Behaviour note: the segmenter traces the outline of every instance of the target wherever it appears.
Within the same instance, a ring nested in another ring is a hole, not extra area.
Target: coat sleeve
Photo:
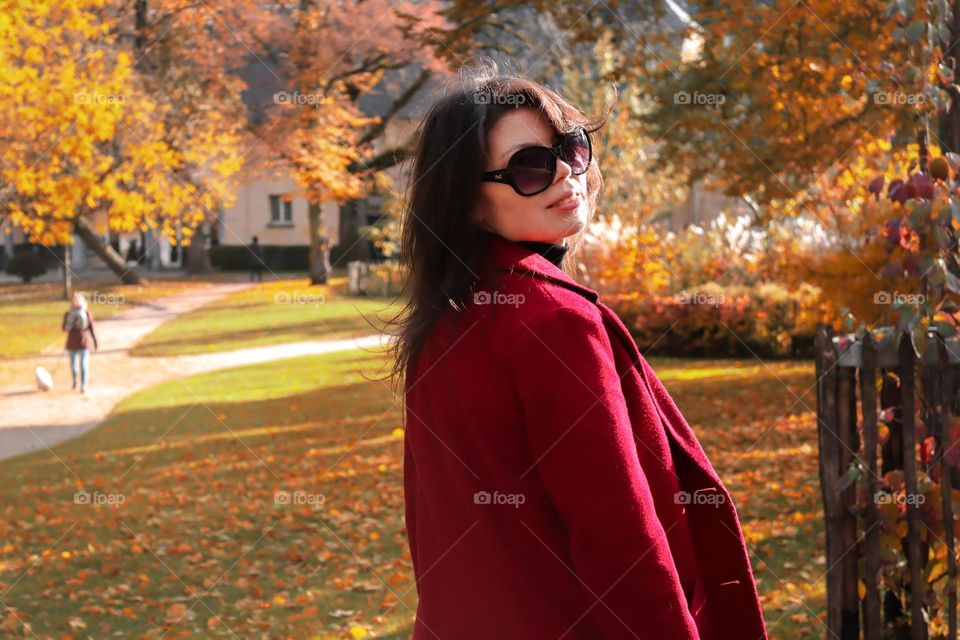
[[[404,458],[403,462],[404,470],[405,526],[407,533],[408,542],[414,573],[415,583],[419,584],[419,559],[417,545],[417,506],[419,490],[419,480],[416,474],[416,469],[408,434],[405,430],[404,439]]]
[[[88,329],[93,341],[94,347],[98,350],[98,342],[97,337],[95,332],[94,319],[91,312],[87,311],[89,323]]]
[[[640,465],[632,429],[608,337],[600,317],[592,317],[587,310],[561,308],[523,322],[511,357],[514,382],[520,393],[529,443],[535,460],[535,467],[569,532],[571,569],[597,601],[588,613],[604,638],[693,640],[700,639],[683,592],[663,526],[657,516],[648,482]]]

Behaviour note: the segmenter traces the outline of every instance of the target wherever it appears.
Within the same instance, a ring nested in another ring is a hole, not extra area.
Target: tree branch
[[[415,95],[426,83],[432,75],[432,71],[424,68],[410,86],[395,100],[386,114],[380,118],[380,121],[363,135],[357,143],[361,146],[368,144],[381,135],[385,130],[391,119],[404,107],[410,102]]]
[[[411,155],[410,144],[406,146],[393,148],[385,150],[366,160],[352,162],[348,167],[349,173],[360,173],[381,171],[397,165],[401,163]]]

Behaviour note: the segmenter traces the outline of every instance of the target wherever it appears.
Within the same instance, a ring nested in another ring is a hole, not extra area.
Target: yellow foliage
[[[0,0],[0,65],[6,76],[0,87],[0,138],[7,144],[0,165],[0,182],[13,186],[3,205],[12,222],[36,241],[47,243],[71,242],[75,219],[82,214],[91,220],[105,213],[109,226],[116,230],[158,227],[164,234],[173,235],[180,224],[190,228],[203,220],[206,211],[228,198],[228,177],[239,169],[239,136],[214,126],[192,123],[188,144],[178,144],[175,131],[163,122],[177,122],[164,95],[151,93],[134,71],[131,54],[120,50],[109,34],[120,30],[114,19],[101,11],[103,0],[40,1],[28,3]],[[207,164],[217,169],[205,172]]]

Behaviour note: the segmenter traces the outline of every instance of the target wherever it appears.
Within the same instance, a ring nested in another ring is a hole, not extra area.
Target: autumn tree
[[[955,235],[942,209],[920,201],[939,192],[926,164],[960,145],[954,59],[949,53],[960,35],[958,4],[903,0],[853,3],[801,2],[740,3],[724,1],[683,5],[674,29],[648,30],[627,19],[612,28],[622,33],[628,57],[615,75],[637,85],[655,106],[639,115],[650,135],[661,141],[658,168],[682,166],[695,179],[755,203],[755,223],[765,225],[772,219],[802,218],[815,221],[827,242],[813,259],[796,262],[797,279],[823,283],[827,295],[847,296],[862,318],[878,315],[914,332],[917,342],[923,341],[928,323],[943,322],[941,288],[949,291],[960,270],[951,254]],[[930,294],[927,308],[871,307],[873,295],[914,279],[914,288]],[[881,187],[892,190],[892,202],[908,205],[903,212],[874,203]],[[937,160],[938,174],[949,181],[956,164],[949,155]],[[843,289],[827,286],[844,272]]]
[[[796,197],[827,169],[876,140],[886,138],[899,128],[905,130],[912,124],[910,115],[885,103],[887,98],[896,100],[897,79],[889,67],[903,55],[889,38],[878,38],[880,20],[888,3],[876,0],[858,3],[814,2],[793,3],[779,0],[768,3],[713,2],[690,6],[690,13],[674,30],[646,36],[645,47],[636,47],[622,70],[623,77],[642,85],[657,105],[643,117],[653,135],[664,142],[664,157],[689,169],[695,179],[706,178],[733,195],[750,194],[759,202]]]
[[[258,3],[237,0],[229,4],[229,16],[248,16],[232,24],[220,16],[220,9],[212,5],[185,0],[137,0],[132,3],[121,3],[116,21],[119,38],[130,47],[136,59],[135,70],[140,81],[155,103],[161,106],[158,116],[165,125],[164,142],[190,160],[181,165],[175,176],[205,195],[197,223],[185,239],[188,255],[188,268],[192,273],[210,269],[206,249],[203,222],[212,222],[216,211],[230,205],[234,200],[235,176],[243,162],[242,152],[253,142],[244,134],[248,113],[241,94],[246,85],[239,74],[250,56],[246,41],[269,28],[261,18],[263,11]],[[222,179],[208,179],[214,174],[222,175]]]
[[[302,0],[295,5],[274,9],[271,34],[256,41],[258,56],[279,84],[262,122],[255,129],[271,152],[274,165],[291,169],[309,203],[310,276],[314,284],[327,281],[326,230],[321,227],[320,202],[332,200],[341,203],[367,194],[377,183],[383,171],[405,160],[413,143],[408,135],[396,142],[388,133],[388,127],[432,77],[445,71],[432,54],[413,36],[437,24],[434,2],[412,4],[381,1],[335,3],[316,0]],[[392,97],[388,108],[378,117],[369,117],[359,105],[361,99],[376,90]]]
[[[42,244],[71,243],[74,232],[126,283],[140,282],[139,276],[101,239],[96,228],[101,218],[112,231],[158,229],[167,237],[175,237],[178,227],[186,237],[225,191],[220,185],[238,169],[237,138],[231,134],[215,135],[172,112],[184,106],[171,100],[157,101],[155,89],[138,74],[136,53],[121,46],[118,6],[104,0],[78,0],[67,2],[37,2],[26,7],[16,2],[4,2],[0,42],[0,64],[8,81],[0,88],[0,139],[5,143],[0,171],[8,190],[3,205],[6,215],[34,241]]]

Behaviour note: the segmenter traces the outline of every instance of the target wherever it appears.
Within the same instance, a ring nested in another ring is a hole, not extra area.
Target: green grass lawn
[[[10,638],[207,637],[272,638],[409,637],[416,598],[403,528],[401,416],[387,383],[370,379],[384,376],[384,360],[376,354],[350,351],[227,370],[167,383],[129,397],[101,427],[54,449],[5,462],[0,471],[0,597],[9,609],[0,626]],[[812,364],[775,362],[652,360],[739,504],[772,638],[822,638],[823,565],[813,417],[793,392],[812,408]],[[74,493],[82,490],[99,495],[106,505],[74,504]],[[277,504],[276,491],[299,497],[300,504]],[[29,623],[35,636],[22,630],[21,621]]]
[[[271,281],[221,298],[163,325],[143,339],[134,349],[134,355],[143,356],[159,355],[166,356],[221,351],[301,341],[346,338],[377,333],[398,309],[391,298],[355,297],[345,295],[346,278],[332,278],[329,285],[310,286],[307,278]]]
[[[351,627],[356,638],[375,629],[379,637],[408,638],[416,597],[402,528],[402,422],[387,383],[369,380],[384,375],[382,357],[357,350],[217,372],[167,383],[129,397],[101,427],[55,449],[4,462],[0,474],[0,597],[17,614],[0,614],[0,637],[34,637],[19,626],[25,620],[39,638],[85,637],[165,637],[336,638]],[[74,494],[79,490],[102,496],[107,505],[75,504]],[[291,503],[276,502],[277,492],[287,492]]]
[[[825,634],[825,562],[823,547],[822,509],[817,462],[816,402],[812,362],[771,362],[764,365],[757,360],[650,360],[696,434],[737,504],[761,595],[770,639],[822,639]]]
[[[62,298],[62,284],[45,282],[27,285],[18,284],[0,286],[0,360],[37,355],[48,346],[65,343],[65,335],[61,329],[63,313],[69,309],[69,302]],[[129,308],[205,285],[195,280],[187,278],[155,280],[141,285],[123,285],[114,280],[78,282],[74,289],[84,292],[95,320],[104,319]]]

